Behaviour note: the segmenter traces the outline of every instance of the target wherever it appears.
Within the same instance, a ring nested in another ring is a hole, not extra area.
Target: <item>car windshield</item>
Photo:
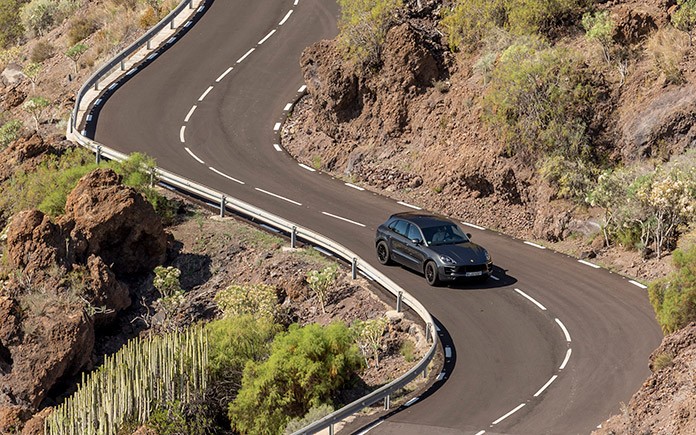
[[[436,226],[424,228],[422,230],[428,246],[447,245],[456,244],[468,242],[469,240],[465,233],[455,224],[445,224]]]

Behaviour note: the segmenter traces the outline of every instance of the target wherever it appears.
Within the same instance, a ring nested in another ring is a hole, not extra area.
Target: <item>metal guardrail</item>
[[[407,304],[423,321],[426,327],[426,340],[432,344],[427,352],[415,366],[396,380],[353,402],[296,432],[294,434],[312,434],[328,428],[333,435],[335,424],[365,408],[381,400],[385,400],[385,407],[388,408],[391,395],[403,388],[421,374],[425,375],[437,349],[438,338],[431,315],[420,302],[379,271],[350,250],[327,237],[242,201],[160,168],[156,168],[154,175],[163,183],[181,191],[220,205],[222,212],[229,210],[290,234],[294,242],[296,237],[332,253],[353,265],[353,271],[359,271],[380,285],[395,296],[398,302]],[[67,133],[69,139],[93,151],[97,156],[119,161],[125,160],[128,156],[85,137],[76,128],[82,120],[77,119],[80,105],[88,90],[117,65],[122,64],[125,59],[150,41],[157,32],[173,21],[174,16],[180,12],[188,5],[193,5],[193,0],[184,0],[180,5],[151,30],[94,73],[82,87],[76,97],[75,109],[72,114]]]

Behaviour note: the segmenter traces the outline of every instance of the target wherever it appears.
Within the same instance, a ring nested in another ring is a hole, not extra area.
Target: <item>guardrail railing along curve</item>
[[[388,406],[390,396],[407,385],[421,374],[425,375],[437,349],[438,338],[432,317],[420,302],[370,264],[342,245],[325,236],[237,199],[233,196],[219,192],[161,168],[155,168],[155,175],[159,181],[178,190],[221,205],[221,212],[227,210],[263,223],[326,250],[353,265],[354,269],[362,273],[391,293],[400,301],[411,308],[422,320],[425,326],[426,339],[430,346],[424,356],[408,371],[396,380],[353,402],[296,432],[295,434],[311,434],[328,428],[332,435],[336,423],[381,400]],[[97,159],[104,158],[121,161],[125,160],[128,156],[84,136],[78,129],[83,121],[79,115],[82,105],[90,106],[93,101],[83,101],[90,91],[94,87],[118,65],[125,75],[125,62],[143,46],[149,50],[158,50],[150,45],[155,36],[168,25],[174,31],[174,20],[188,8],[193,11],[193,0],[183,0],[173,11],[148,32],[101,67],[87,80],[78,93],[67,131],[68,139],[91,150],[97,155]],[[118,80],[118,74],[110,74],[111,83]],[[98,97],[99,93],[94,93],[94,100]],[[206,1],[199,0],[199,5]],[[200,8],[190,14],[199,12]]]

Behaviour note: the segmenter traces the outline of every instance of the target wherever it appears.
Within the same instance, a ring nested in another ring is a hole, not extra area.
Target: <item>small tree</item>
[[[370,319],[363,321],[357,320],[350,326],[353,333],[357,344],[363,354],[365,361],[369,364],[368,360],[369,356],[373,357],[375,362],[375,366],[379,368],[379,356],[382,345],[382,338],[385,332],[388,322],[385,316],[377,319]]]
[[[164,326],[167,328],[171,327],[170,321],[185,301],[185,292],[181,289],[179,279],[181,271],[174,267],[167,267],[157,266],[154,270],[155,276],[153,280],[153,286],[160,292],[161,296],[155,303],[163,309],[165,316]]]
[[[690,323],[696,321],[696,245],[693,245],[684,250],[678,250],[674,252],[673,261],[676,269],[669,276],[651,283],[648,290],[651,303],[655,310],[658,322],[665,333],[670,333],[684,327]]]
[[[65,52],[66,56],[73,60],[74,64],[74,70],[76,74],[79,69],[79,64],[78,62],[80,57],[87,51],[88,47],[85,44],[79,43],[71,47]]]
[[[35,85],[39,75],[42,69],[42,65],[36,62],[32,62],[28,64],[23,68],[23,73],[30,81],[32,85],[32,91],[35,91]]]
[[[686,32],[689,38],[689,46],[692,46],[692,40],[694,28],[696,27],[696,0],[677,0],[678,9],[673,14],[671,20],[672,24],[679,30]]]
[[[45,109],[50,106],[49,100],[41,96],[37,96],[30,99],[26,101],[23,105],[23,109],[29,113],[30,113],[34,120],[36,129],[38,130],[42,115]]]
[[[332,266],[328,266],[320,271],[313,270],[308,273],[306,278],[309,285],[316,295],[319,301],[323,313],[326,313],[325,307],[328,290],[335,281],[337,277],[338,271],[336,267]]]
[[[8,146],[12,142],[18,138],[23,126],[22,122],[18,120],[12,120],[7,122],[0,127],[0,150]]]
[[[615,27],[615,23],[607,11],[601,11],[593,14],[588,12],[582,18],[582,24],[586,32],[586,36],[588,39],[595,40],[601,44],[604,57],[607,63],[611,63],[610,49],[613,43],[613,34]]]

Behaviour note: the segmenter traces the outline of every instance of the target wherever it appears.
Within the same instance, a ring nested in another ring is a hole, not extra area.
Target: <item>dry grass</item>
[[[686,34],[671,27],[667,27],[661,29],[653,34],[647,41],[645,48],[648,56],[652,61],[653,73],[657,76],[664,75],[667,82],[677,84],[681,84],[686,81],[680,67],[681,63],[689,49],[688,38]]]

